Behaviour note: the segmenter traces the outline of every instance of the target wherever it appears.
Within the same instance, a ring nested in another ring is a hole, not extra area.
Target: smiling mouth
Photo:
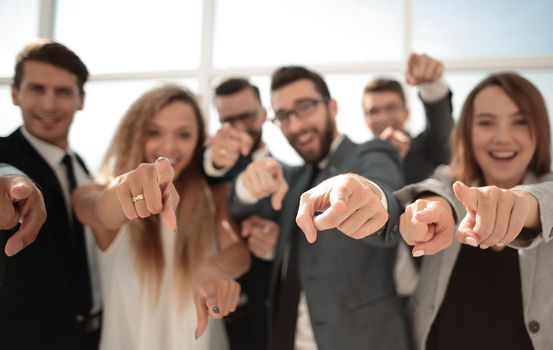
[[[510,160],[514,158],[515,158],[518,153],[519,152],[513,151],[491,151],[493,152],[489,152],[490,157],[497,160]]]
[[[61,118],[51,117],[35,116],[35,118],[40,122],[49,125],[53,125],[59,122]]]
[[[308,131],[296,137],[295,142],[296,145],[300,146],[304,146],[310,143],[314,140],[315,136],[315,135],[312,131]]]

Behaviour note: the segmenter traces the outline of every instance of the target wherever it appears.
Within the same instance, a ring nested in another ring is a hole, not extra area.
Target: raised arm
[[[175,208],[179,198],[173,185],[173,170],[168,160],[161,159],[151,164],[141,164],[135,169],[116,178],[107,186],[92,184],[80,187],[71,195],[76,214],[82,223],[92,228],[98,245],[101,249],[106,249],[114,239],[119,229],[125,222],[139,218],[145,218],[153,214],[161,214],[162,219],[169,228],[176,229]]]

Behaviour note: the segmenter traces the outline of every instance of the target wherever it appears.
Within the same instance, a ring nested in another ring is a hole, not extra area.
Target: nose
[[[497,143],[507,143],[511,141],[512,139],[512,128],[510,124],[506,123],[500,123],[496,129],[496,131],[494,137],[494,142]]]
[[[288,124],[287,128],[289,132],[294,133],[302,129],[303,127],[303,123],[301,119],[297,116],[295,112],[291,112],[290,116],[289,114]]]
[[[176,139],[171,136],[167,136],[163,138],[161,146],[161,152],[162,150],[164,156],[169,157],[173,156],[173,154],[176,149]]]
[[[49,90],[47,90],[41,95],[39,103],[41,110],[46,111],[51,111],[55,110],[56,106],[56,100],[54,92]]]

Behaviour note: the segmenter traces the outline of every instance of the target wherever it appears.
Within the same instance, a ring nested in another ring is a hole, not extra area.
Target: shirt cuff
[[[381,197],[380,196],[382,206],[383,206],[386,211],[388,210],[388,205],[386,196],[384,192],[380,187],[379,185],[370,180],[367,180],[380,191]]]
[[[204,151],[203,158],[203,165],[205,173],[209,176],[214,177],[223,177],[231,168],[229,167],[218,169],[213,165],[213,163],[211,155],[211,151],[212,147],[211,146],[207,146]]]
[[[265,261],[269,261],[269,262],[274,260],[275,256],[275,248],[271,249],[265,256],[259,258],[262,260]]]
[[[249,205],[254,204],[258,201],[258,198],[251,194],[249,190],[247,189],[243,183],[242,178],[243,174],[240,174],[237,179],[236,182],[236,188],[235,186],[236,195],[239,201],[243,204]]]
[[[430,103],[436,102],[440,100],[445,97],[449,93],[449,89],[443,78],[439,79],[439,80],[432,83],[422,83],[419,87],[420,96],[423,102]]]

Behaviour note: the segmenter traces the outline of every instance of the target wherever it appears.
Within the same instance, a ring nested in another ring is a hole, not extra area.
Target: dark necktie
[[[71,236],[70,238],[72,250],[70,253],[72,257],[71,276],[71,291],[73,296],[73,300],[76,312],[80,315],[85,316],[90,312],[92,306],[91,287],[86,250],[84,231],[83,225],[78,220],[75,215],[71,205],[70,205],[72,216]],[[67,180],[69,185],[69,194],[71,195],[77,185],[72,159],[70,155],[66,154],[61,162],[65,168]]]
[[[294,350],[298,306],[300,298],[301,285],[299,275],[298,248],[298,240],[305,239],[300,228],[296,225],[289,242],[290,252],[286,272],[286,278],[281,284],[280,292],[278,298],[278,308],[273,329],[272,342],[272,350]],[[305,190],[309,190],[315,181],[319,170],[317,167],[313,167],[311,177]]]

